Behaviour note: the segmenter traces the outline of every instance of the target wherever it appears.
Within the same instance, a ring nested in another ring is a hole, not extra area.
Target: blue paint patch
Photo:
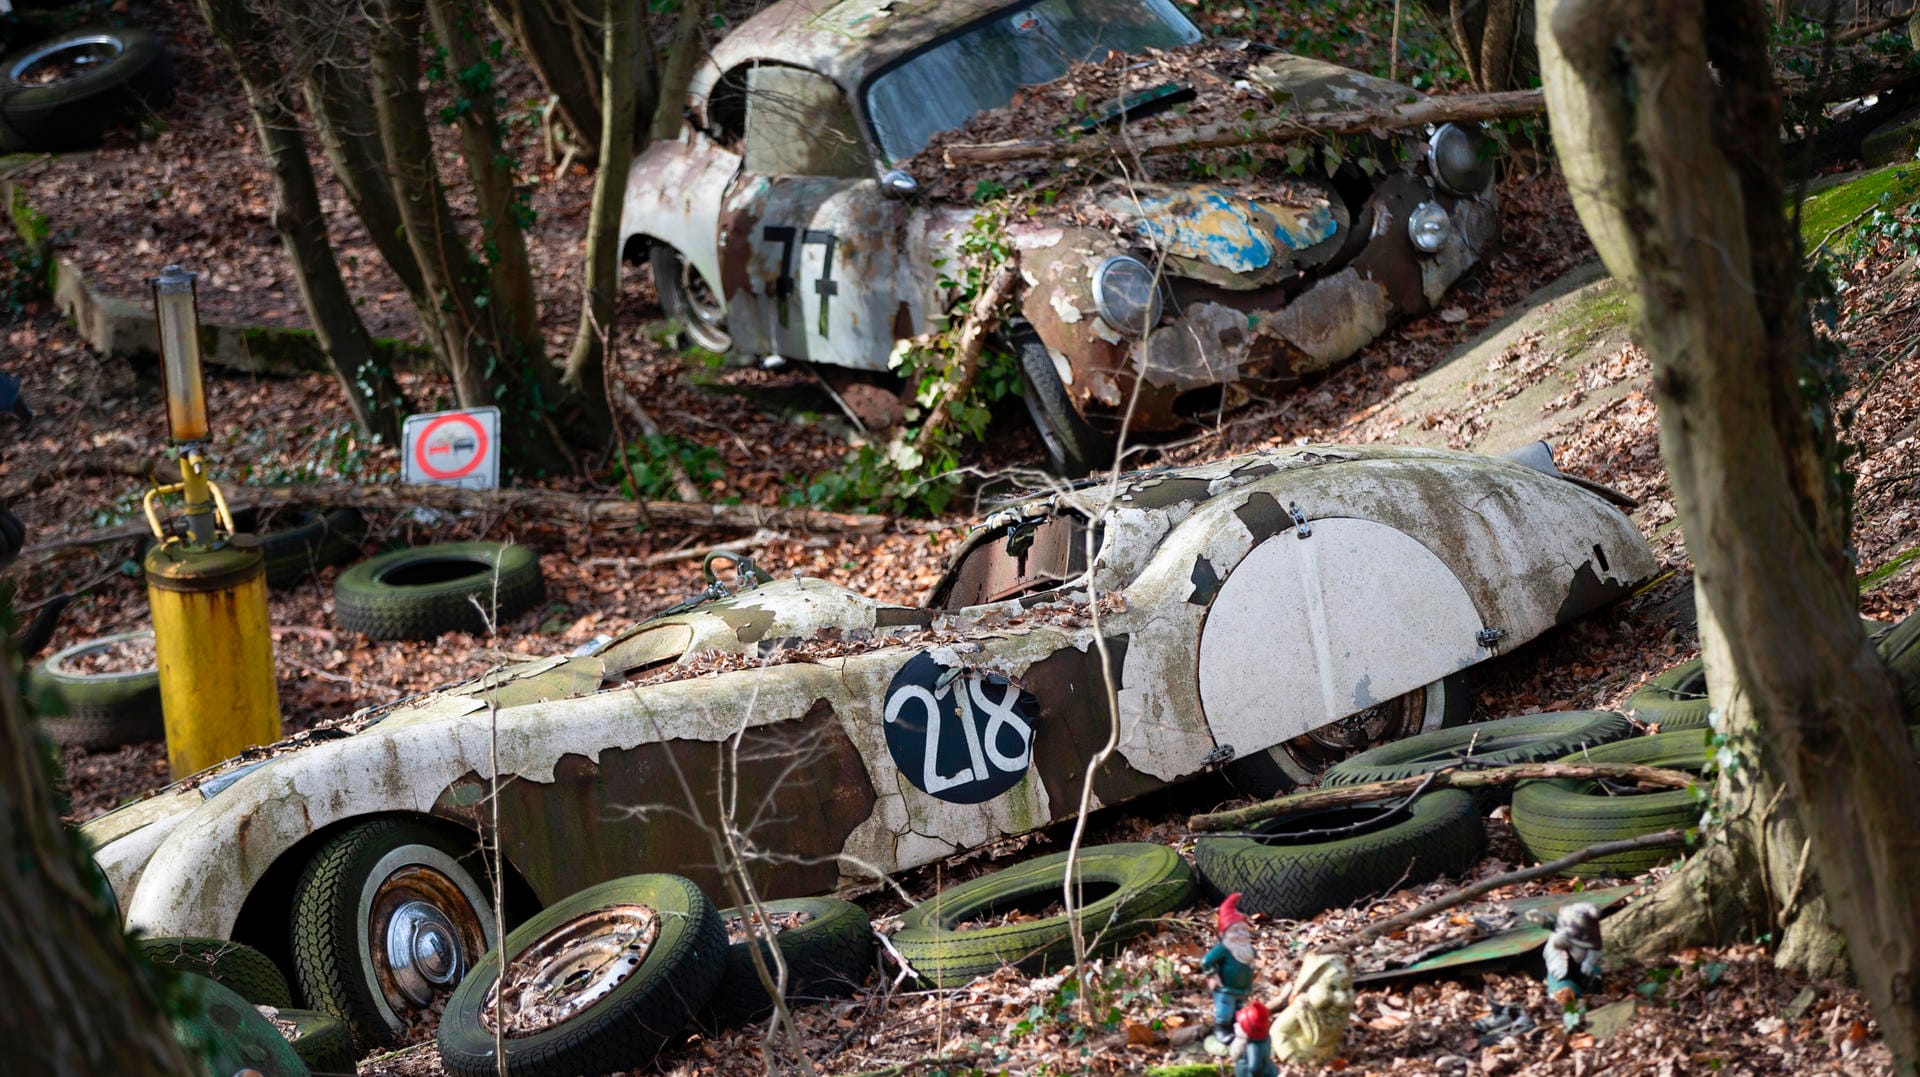
[[[1195,186],[1168,195],[1140,195],[1136,206],[1124,207],[1139,215],[1139,228],[1163,250],[1172,255],[1204,261],[1235,273],[1256,273],[1283,259],[1283,253],[1309,248],[1334,236],[1339,225],[1325,202],[1303,206],[1261,204],[1216,188]]]

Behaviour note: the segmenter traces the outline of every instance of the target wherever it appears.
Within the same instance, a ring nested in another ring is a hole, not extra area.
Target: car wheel
[[[1708,695],[1703,659],[1696,658],[1675,666],[1651,678],[1625,700],[1624,711],[1642,723],[1655,724],[1664,732],[1708,727],[1712,707]]]
[[[470,542],[437,544],[382,554],[344,570],[335,582],[335,612],[341,627],[378,639],[429,639],[451,631],[486,633],[537,604],[545,593],[537,556],[527,547],[504,543]]]
[[[1025,380],[1023,400],[1044,445],[1053,470],[1064,477],[1076,478],[1112,464],[1115,445],[1114,439],[1096,430],[1075,408],[1047,347],[1030,329],[1014,333],[1011,344],[1016,348]]]
[[[260,1010],[229,988],[203,976],[192,975],[179,977],[179,989],[169,1018],[175,1038],[191,1058],[201,1061],[204,1073],[225,1075],[253,1071],[264,1077],[307,1077],[310,1071],[289,1042]]]
[[[319,1011],[276,1007],[256,1004],[256,1008],[273,1023],[314,1077],[348,1077],[356,1073],[357,1059],[351,1036],[345,1024],[333,1016]]]
[[[360,1051],[392,1040],[395,1034],[433,1011],[496,939],[491,906],[475,852],[436,827],[412,820],[386,819],[352,825],[323,844],[301,873],[294,890],[292,930],[293,965],[307,1004],[344,1020]]]
[[[787,968],[786,998],[791,1001],[820,999],[850,994],[863,983],[875,964],[875,943],[867,913],[851,902],[830,898],[799,898],[761,903],[776,930],[773,939]],[[733,908],[719,914],[730,938],[742,933],[742,941],[730,942],[725,973],[698,1023],[704,1028],[716,1031],[740,1026],[764,1017],[774,1008],[753,964],[751,946],[740,926],[744,918],[741,909]],[[783,921],[803,916],[805,920],[783,928]]]
[[[1631,784],[1596,781],[1554,780],[1524,782],[1515,790],[1511,811],[1512,826],[1524,847],[1539,861],[1551,861],[1596,844],[1630,838],[1671,828],[1684,829],[1698,825],[1704,805],[1694,789],[1663,789],[1643,793]],[[1564,762],[1633,764],[1667,768],[1698,774],[1704,770],[1713,752],[1708,729],[1688,729],[1618,741],[1568,756]],[[1637,874],[1681,855],[1680,849],[1656,848],[1615,854],[1587,861],[1568,870],[1569,875]]]
[[[207,977],[225,985],[253,1004],[277,1007],[292,1006],[292,996],[285,977],[273,961],[254,948],[228,940],[209,938],[179,937],[143,939],[134,942],[135,949],[152,965]]]
[[[162,107],[170,98],[172,83],[170,65],[157,35],[133,28],[103,28],[70,32],[45,40],[0,62],[0,152],[74,150],[95,144],[110,124],[140,110]]]
[[[1468,758],[1485,767],[1553,760],[1586,747],[1621,739],[1633,733],[1632,724],[1622,715],[1604,711],[1569,711],[1529,715],[1471,724],[1425,733],[1370,749],[1333,766],[1321,776],[1323,785],[1348,785],[1388,781],[1425,774]]]
[[[1309,811],[1273,819],[1245,836],[1200,839],[1195,848],[1195,864],[1209,891],[1219,894],[1242,893],[1241,909],[1277,918],[1305,920],[1328,908],[1341,907],[1407,885],[1423,883],[1441,875],[1462,875],[1474,865],[1484,845],[1484,832],[1472,797],[1463,790],[1441,789],[1424,794],[1405,810],[1389,812],[1394,800]],[[1325,831],[1356,827],[1333,836]]]
[[[663,313],[670,319],[680,322],[693,343],[709,351],[726,354],[732,347],[732,339],[727,330],[727,310],[724,298],[716,293],[700,272],[676,250],[664,245],[655,245],[649,256]]]
[[[320,512],[301,506],[291,506],[270,514],[248,509],[235,514],[236,530],[258,534],[265,565],[265,579],[270,589],[283,589],[301,582],[321,567],[343,563],[358,557],[365,526],[359,511],[349,508]]]
[[[487,954],[451,998],[436,1034],[443,1067],[456,1077],[491,1077],[501,1069],[515,1077],[569,1077],[574,1074],[622,1072],[646,1067],[710,999],[727,963],[726,934],[717,910],[697,885],[677,875],[649,874],[617,879],[583,890],[554,904],[509,934],[504,946]],[[495,1030],[503,1018],[504,1061],[495,1056]],[[510,955],[502,976],[501,952]]]
[[[1064,914],[994,924],[1010,914],[1042,910],[1060,901],[1068,854],[1059,852],[953,886],[901,914],[902,928],[891,937],[892,945],[923,979],[940,988],[956,987],[1008,965],[1034,972],[1069,963],[1073,956],[1070,923]],[[1096,950],[1107,951],[1129,938],[1152,930],[1162,915],[1183,906],[1192,895],[1192,874],[1185,861],[1170,848],[1142,842],[1083,848],[1077,861],[1086,899],[1080,909],[1085,936]]]
[[[1424,732],[1461,725],[1470,717],[1472,705],[1466,672],[1462,671],[1267,749],[1234,759],[1222,771],[1241,793],[1261,799],[1279,796],[1314,780],[1324,767],[1370,747]]]
[[[57,743],[93,750],[162,739],[164,731],[157,667],[153,658],[153,634],[149,629],[85,641],[63,649],[29,671],[26,684],[28,696],[46,733]],[[144,669],[122,672],[89,673],[80,668],[89,657],[117,650],[134,651],[144,647],[150,664]]]

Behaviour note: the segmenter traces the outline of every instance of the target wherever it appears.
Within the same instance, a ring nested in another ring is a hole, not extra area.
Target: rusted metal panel
[[[1296,272],[1294,253],[1328,245],[1346,222],[1345,209],[1323,191],[1296,184],[1297,189],[1274,188],[1258,199],[1215,185],[1142,185],[1130,190],[1110,190],[1094,196],[1099,207],[1123,221],[1135,237],[1168,256],[1179,273],[1231,290],[1250,290],[1290,277]]]
[[[722,278],[716,235],[724,192],[740,165],[740,157],[697,132],[686,131],[681,138],[654,142],[631,164],[624,193],[621,232],[623,244],[636,235],[677,249],[708,282],[717,285]]]

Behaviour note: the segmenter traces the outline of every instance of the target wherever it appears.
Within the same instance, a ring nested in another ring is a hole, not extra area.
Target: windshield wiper
[[[1114,126],[1153,115],[1194,99],[1196,94],[1192,87],[1175,82],[1170,82],[1159,86],[1127,94],[1113,103],[1099,115],[1082,121],[1080,126],[1083,131],[1091,131],[1101,127]]]

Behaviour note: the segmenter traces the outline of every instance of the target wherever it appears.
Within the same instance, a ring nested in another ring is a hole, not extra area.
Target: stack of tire
[[[250,1066],[268,1077],[289,1074],[339,1075],[355,1073],[356,1055],[347,1026],[336,1017],[316,1010],[293,1009],[289,985],[277,966],[259,950],[227,940],[185,937],[138,940],[134,948],[152,965],[182,973],[187,995],[199,1003],[175,1019],[175,1033],[184,1046],[215,1061],[232,1059],[237,1065],[211,1069],[222,1074]]]

